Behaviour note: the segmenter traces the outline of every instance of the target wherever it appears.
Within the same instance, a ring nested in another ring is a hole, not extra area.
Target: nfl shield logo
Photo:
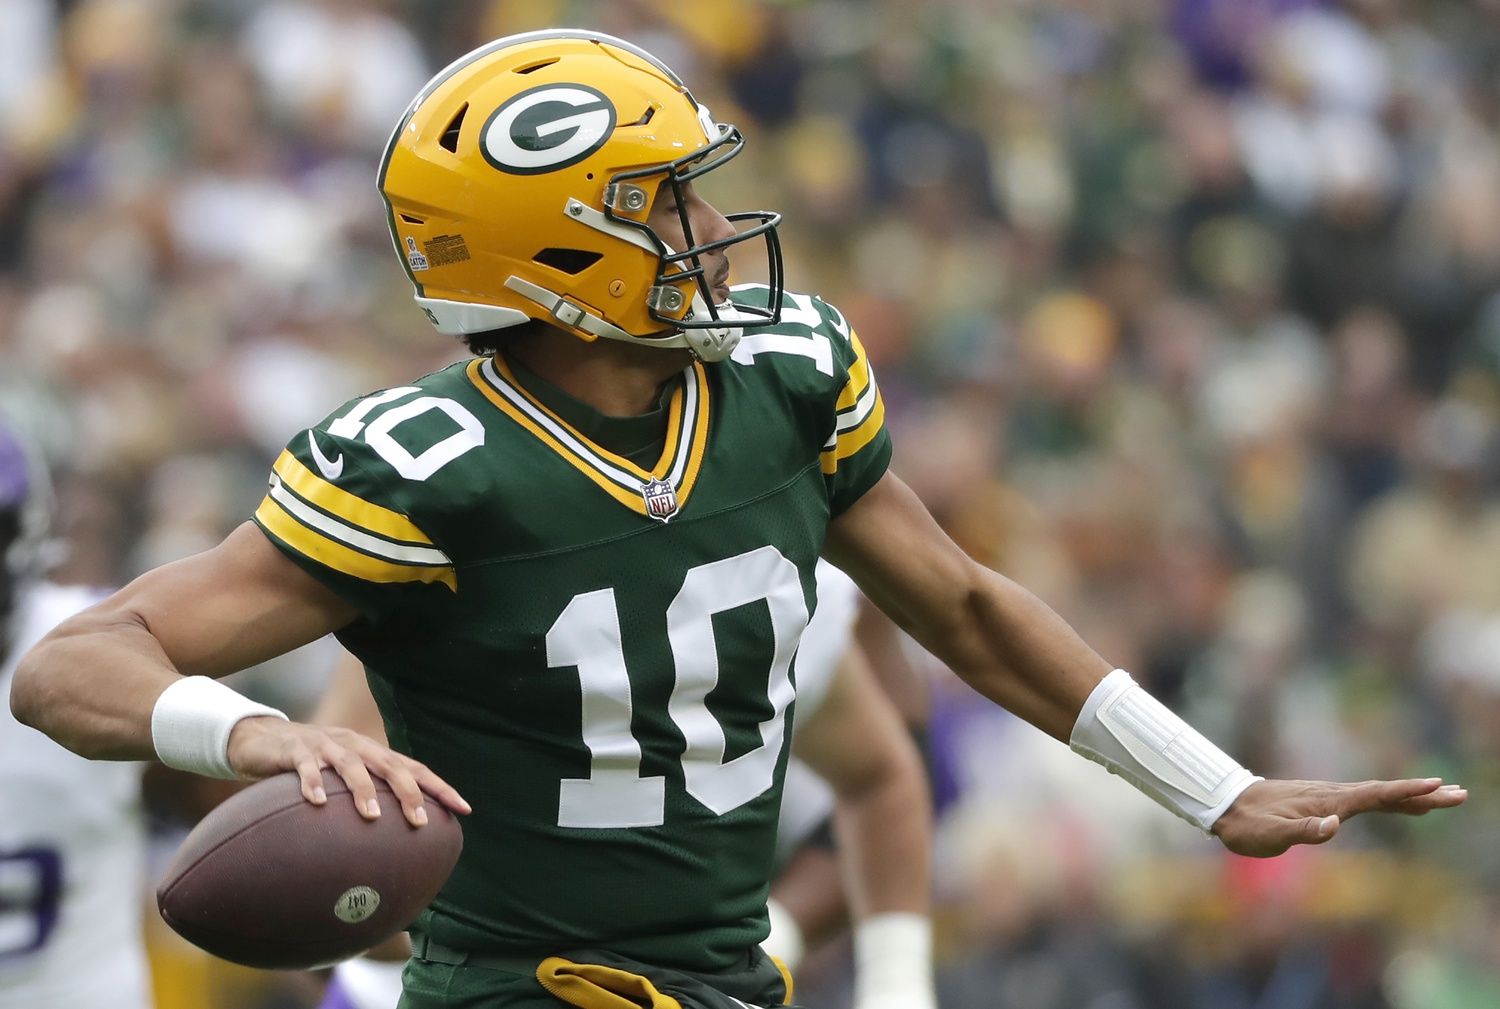
[[[677,513],[679,507],[674,488],[666,481],[654,479],[642,486],[641,491],[646,505],[648,516],[664,523]]]

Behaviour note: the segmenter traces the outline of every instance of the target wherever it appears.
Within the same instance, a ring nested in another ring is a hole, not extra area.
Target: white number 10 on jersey
[[[789,668],[808,615],[797,567],[773,547],[768,546],[690,569],[666,613],[669,642],[675,665],[675,679],[667,712],[687,743],[680,759],[687,793],[719,816],[748,802],[771,787],[784,741],[786,712],[794,697]],[[573,597],[546,635],[547,660],[550,667],[577,667],[582,693],[582,736],[591,756],[589,777],[561,780],[558,825],[583,829],[660,826],[665,820],[665,777],[641,775],[642,748],[631,730],[632,700],[630,678],[625,663],[614,589],[606,588]],[[773,659],[764,683],[773,714],[759,724],[760,746],[726,762],[725,730],[704,702],[721,677],[712,620],[714,614],[765,600],[775,638]]]

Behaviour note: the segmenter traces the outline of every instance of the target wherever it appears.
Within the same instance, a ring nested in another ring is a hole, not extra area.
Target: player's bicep
[[[943,531],[911,489],[893,473],[887,472],[868,492],[830,523],[824,555],[849,575],[878,607],[925,645],[941,654],[963,628],[965,611],[978,576],[977,565]]]
[[[265,661],[342,628],[357,616],[355,608],[293,563],[253,525],[245,522],[215,548],[146,573],[89,612],[88,622],[138,622],[151,634],[174,667],[185,675],[220,676]]]

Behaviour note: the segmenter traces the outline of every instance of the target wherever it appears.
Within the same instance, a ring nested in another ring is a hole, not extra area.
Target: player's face
[[[682,250],[693,244],[704,244],[728,238],[735,234],[734,226],[715,208],[698,194],[691,183],[681,186],[682,202],[679,208],[676,189],[667,182],[662,182],[646,222],[661,240],[674,250]],[[714,301],[721,304],[729,300],[729,260],[726,250],[719,249],[703,254],[702,259]],[[692,234],[692,244],[687,241],[682,222],[684,211]]]

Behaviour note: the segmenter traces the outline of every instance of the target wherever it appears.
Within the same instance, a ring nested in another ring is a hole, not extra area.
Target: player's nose
[[[699,242],[707,244],[732,237],[736,232],[734,225],[708,201],[701,200],[695,201],[692,227]]]

